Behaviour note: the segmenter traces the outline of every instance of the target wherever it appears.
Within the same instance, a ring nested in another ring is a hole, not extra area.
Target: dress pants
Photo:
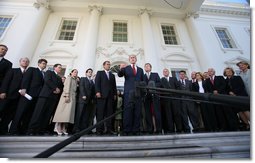
[[[18,104],[17,110],[14,118],[10,127],[10,133],[14,133],[18,134],[20,133],[22,134],[27,132],[27,129],[30,121],[33,114],[33,113],[37,100],[36,96],[35,98],[34,96],[32,100],[29,100],[22,96],[19,101]]]
[[[3,133],[7,133],[8,131],[8,126],[9,124],[13,119],[15,115],[18,103],[16,102],[20,99],[18,98],[14,98],[16,99],[5,99],[0,101],[1,105],[1,115],[0,119],[1,117],[0,126],[0,132]]]
[[[141,111],[142,101],[140,97],[135,97],[135,92],[131,90],[132,91],[126,92],[124,94],[124,104],[123,121],[123,131],[127,133],[131,133],[132,132],[136,133],[140,131],[141,113]]]
[[[183,122],[184,130],[185,132],[189,132],[190,130],[188,119],[189,118],[194,129],[200,128],[199,127],[199,118],[198,109],[197,111],[194,105],[194,102],[190,101],[182,101],[181,104],[182,108],[181,106],[181,113]]]
[[[156,117],[155,118],[156,128],[156,132],[161,132],[162,128],[161,119],[161,111],[159,105],[159,98],[156,96],[150,96],[150,95],[145,98],[145,105],[144,103],[145,109],[145,114],[146,124],[147,128],[146,131],[152,133],[154,131],[153,124],[152,116]]]
[[[180,132],[182,131],[182,122],[180,106],[180,101],[178,100],[163,98],[161,99],[162,107],[162,122],[164,130],[165,133]]]
[[[81,114],[81,117],[80,126],[82,130],[87,128],[93,125],[93,121],[95,114],[95,105],[90,101],[89,103],[85,104]]]
[[[97,101],[97,107],[96,114],[97,122],[99,122],[105,118],[113,114],[113,97],[108,96],[107,98],[98,98]],[[107,132],[111,132],[113,128],[111,127],[113,127],[112,123],[112,119],[110,119],[105,122],[106,124]],[[100,134],[104,132],[104,125],[102,124],[100,125],[96,128],[97,133],[101,133]]]
[[[28,130],[29,134],[31,132],[47,132],[50,121],[55,112],[59,99],[57,95],[56,98],[52,98],[40,97],[37,102],[33,115],[29,124]]]

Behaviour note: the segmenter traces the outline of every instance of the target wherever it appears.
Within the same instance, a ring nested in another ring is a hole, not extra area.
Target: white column
[[[87,69],[87,68],[91,68],[93,69],[95,68],[96,52],[97,41],[99,25],[99,20],[100,16],[102,13],[102,7],[96,6],[89,6],[90,18],[89,17],[88,29],[85,42],[84,49],[82,53],[81,61],[82,63],[82,72]],[[84,68],[85,66],[85,69]]]
[[[38,45],[42,33],[47,22],[50,11],[49,6],[49,1],[47,0],[37,0],[37,2],[33,4],[37,11],[35,16],[31,23],[26,25],[29,29],[27,34],[25,35],[27,36],[23,42],[20,50],[19,57],[27,57],[31,60],[32,60],[34,53]]]
[[[143,42],[144,47],[145,63],[149,62],[152,66],[152,71],[157,72],[159,72],[160,68],[158,62],[159,58],[156,52],[155,44],[154,42],[153,31],[151,25],[150,19],[151,11],[147,9],[141,9],[139,10],[140,14],[142,26]]]
[[[207,36],[203,33],[199,32],[199,30],[195,21],[195,19],[200,15],[192,13],[194,14],[187,14],[186,19],[185,17],[185,22],[187,26],[192,42],[192,44],[194,48],[200,65],[202,69],[202,71],[207,71],[208,67],[210,67],[211,63],[210,59],[208,58],[206,54],[206,50],[204,47],[204,43],[202,40],[203,35],[205,37]]]

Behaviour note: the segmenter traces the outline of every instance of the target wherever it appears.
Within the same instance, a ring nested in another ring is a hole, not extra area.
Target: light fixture
[[[176,9],[181,9],[183,5],[183,1],[181,1],[181,3],[179,7],[177,7],[173,5],[167,0],[163,0],[163,1],[172,7]]]

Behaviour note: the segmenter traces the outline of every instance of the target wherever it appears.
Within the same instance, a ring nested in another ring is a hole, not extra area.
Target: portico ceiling
[[[63,3],[61,4],[66,4],[71,2],[73,4],[88,4],[92,5],[92,4],[96,5],[99,4],[105,6],[124,6],[127,8],[149,8],[165,10],[178,10],[185,13],[190,12],[194,12],[198,11],[204,0],[49,0],[52,5]]]
[[[147,8],[147,9],[152,11],[153,15],[164,16],[169,16],[179,17],[179,18],[183,17],[187,14],[194,13],[198,11],[205,0],[0,0],[0,5],[4,3],[6,6],[9,3],[33,5],[35,3],[41,4],[45,4],[50,7],[54,11],[67,11],[75,12],[86,11],[87,6],[91,6],[95,5],[103,7],[103,14],[137,14],[139,9]]]

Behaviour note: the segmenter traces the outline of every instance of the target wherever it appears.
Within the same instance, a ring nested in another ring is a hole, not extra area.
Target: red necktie
[[[136,74],[136,70],[134,64],[132,65],[133,73],[135,76]]]
[[[214,81],[212,76],[211,81],[212,85],[214,85]]]

